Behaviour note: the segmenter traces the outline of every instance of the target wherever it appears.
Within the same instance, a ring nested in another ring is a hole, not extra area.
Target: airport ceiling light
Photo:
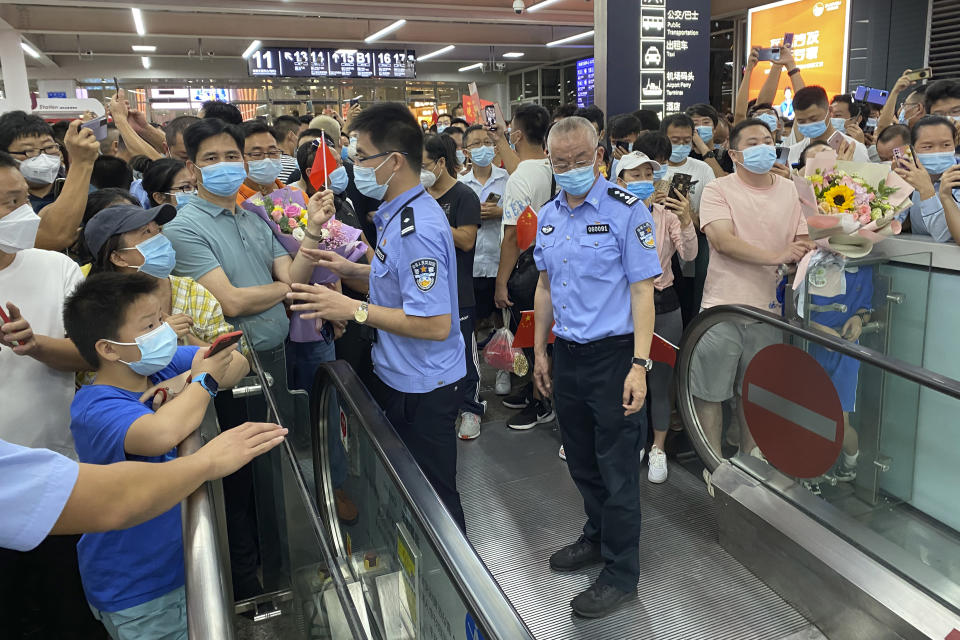
[[[460,72],[464,72],[474,70],[479,70],[483,68],[483,62],[479,62],[477,63],[462,67],[457,70]]]
[[[252,54],[260,48],[262,43],[258,40],[253,40],[248,46],[242,54],[242,58],[245,59],[249,58]]]
[[[437,57],[453,50],[456,47],[453,45],[447,45],[447,46],[429,53],[423,55],[419,57],[419,61],[422,61]]]
[[[523,57],[526,54],[523,52],[507,52],[503,54],[504,59],[505,58],[510,58],[514,59]]]
[[[156,46],[152,45],[132,45],[132,51],[140,53],[154,53],[156,50]]]
[[[368,44],[376,41],[397,30],[406,24],[406,19],[400,19],[390,25],[371,35],[365,38],[364,42]]]
[[[141,12],[140,8],[131,8],[132,13],[134,22],[138,35],[142,36],[146,34]]]
[[[562,0],[544,0],[536,4],[527,9],[528,12],[535,12],[557,3]]]
[[[594,35],[594,29],[589,31],[574,35],[547,43],[546,46],[551,47],[564,45],[579,40],[587,38],[592,38]]]
[[[40,57],[40,53],[27,43],[21,41],[21,47],[27,54],[36,59]]]
[[[150,69],[151,65],[151,60],[149,57],[143,56],[141,59],[142,64],[145,69]]]

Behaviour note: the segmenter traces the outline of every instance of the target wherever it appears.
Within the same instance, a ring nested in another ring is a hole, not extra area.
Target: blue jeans
[[[286,340],[286,353],[288,376],[288,385],[290,389],[301,389],[312,395],[313,384],[317,369],[322,363],[331,362],[336,359],[335,346],[334,342],[326,343],[322,340],[303,343]],[[329,421],[330,427],[327,433],[330,456],[330,472],[332,484],[336,488],[340,488],[346,480],[347,470],[346,456],[339,431],[339,421]]]
[[[100,611],[90,605],[94,617],[102,622],[113,640],[187,640],[187,626],[185,588],[180,587],[168,593],[142,604],[115,612]]]

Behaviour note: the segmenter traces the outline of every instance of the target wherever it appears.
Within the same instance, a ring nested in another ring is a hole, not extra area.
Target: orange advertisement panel
[[[793,33],[793,49],[796,63],[801,72],[805,85],[821,85],[830,97],[845,91],[848,41],[849,0],[786,0],[749,10],[747,37],[750,47],[768,47],[781,45],[785,33]],[[762,61],[752,74],[749,90],[750,99],[756,98],[769,72],[771,65]],[[786,98],[786,103],[781,108],[785,116],[792,117],[792,107],[789,99],[791,94],[784,94],[784,89],[790,86],[789,76],[782,72],[777,94],[774,104],[778,104]]]

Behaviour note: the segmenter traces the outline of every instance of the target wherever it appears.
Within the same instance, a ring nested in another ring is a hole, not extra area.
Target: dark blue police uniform
[[[641,520],[639,498],[639,450],[644,446],[646,422],[644,410],[626,417],[622,405],[623,382],[630,368],[634,351],[630,284],[657,277],[661,272],[655,245],[653,219],[641,200],[601,177],[594,184],[583,203],[571,211],[563,192],[541,209],[534,256],[538,269],[549,274],[556,338],[553,354],[554,402],[570,473],[582,496],[587,519],[583,531],[586,539],[599,545],[605,566],[597,581],[628,592],[635,590],[639,575],[639,536]]]

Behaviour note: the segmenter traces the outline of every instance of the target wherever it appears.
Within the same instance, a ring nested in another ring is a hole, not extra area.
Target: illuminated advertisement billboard
[[[805,85],[821,85],[830,97],[846,91],[847,54],[849,41],[849,13],[851,0],[786,0],[749,9],[747,28],[748,56],[750,47],[778,47],[786,34],[793,34],[793,49],[796,63],[801,72]],[[766,79],[771,65],[762,61],[752,74],[749,90],[750,99],[756,98],[762,85]],[[783,89],[790,86],[789,76],[784,72],[781,77],[775,104],[784,98]]]

